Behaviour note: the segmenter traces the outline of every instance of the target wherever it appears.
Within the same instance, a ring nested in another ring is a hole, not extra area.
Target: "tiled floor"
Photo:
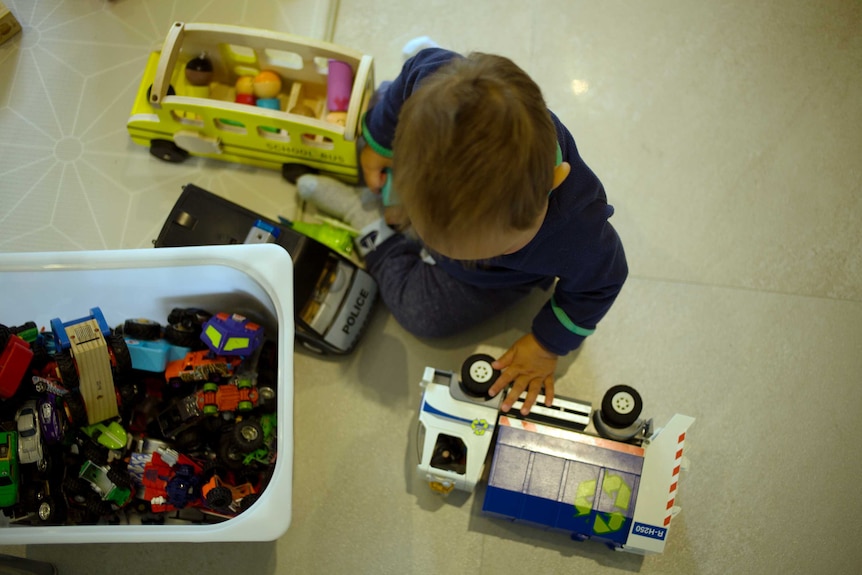
[[[549,103],[573,131],[582,154],[606,186],[629,258],[631,277],[613,310],[581,350],[561,362],[558,392],[596,403],[609,386],[623,382],[639,388],[649,413],[661,423],[676,411],[697,417],[686,446],[693,466],[682,480],[677,516],[664,555],[641,558],[480,515],[482,493],[438,499],[415,476],[415,425],[423,366],[457,369],[463,357],[479,349],[499,354],[525,330],[543,295],[465,335],[443,341],[417,341],[379,309],[361,347],[350,358],[326,360],[298,353],[295,368],[295,467],[292,527],[278,542],[236,545],[29,546],[10,551],[59,564],[62,574],[208,571],[212,573],[565,573],[856,573],[862,562],[862,502],[855,483],[862,474],[857,419],[862,413],[862,104],[862,7],[855,0],[694,3],[681,1],[587,2],[564,0],[469,2],[438,0],[410,3],[344,0],[339,7],[333,40],[375,55],[378,80],[397,74],[403,42],[421,33],[457,50],[500,52],[521,64],[541,85]],[[239,12],[244,23],[301,31],[289,15],[312,2],[6,1],[25,25],[25,34],[0,50],[0,250],[139,248],[152,239],[183,183],[193,181],[272,217],[291,207],[294,193],[276,174],[197,161],[181,167],[161,165],[128,141],[123,125],[134,87],[112,76],[135,77],[148,48],[180,11],[221,20]],[[71,62],[56,55],[89,49],[94,37],[115,47]]]

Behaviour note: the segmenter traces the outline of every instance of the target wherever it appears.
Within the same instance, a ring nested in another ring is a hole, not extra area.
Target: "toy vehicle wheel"
[[[123,336],[113,332],[107,341],[111,349],[116,366],[117,371],[120,375],[132,371],[132,362],[130,352]]]
[[[110,503],[101,500],[97,497],[88,499],[85,506],[89,514],[93,516],[91,520],[94,524],[100,518],[111,513],[112,509],[111,508]]]
[[[51,357],[44,343],[40,340],[36,340],[30,344],[32,350],[34,355],[31,361],[31,367],[38,371],[42,371],[45,366],[50,362]]]
[[[85,405],[82,397],[79,391],[71,391],[63,397],[63,405],[66,416],[70,424],[74,427],[86,426],[88,423],[88,419]]]
[[[123,335],[130,338],[142,340],[156,340],[160,337],[162,328],[158,322],[143,318],[137,318],[133,319],[128,319],[124,322],[123,329]]]
[[[75,363],[69,351],[57,353],[54,357],[60,377],[64,387],[68,389],[76,389],[79,385],[79,377]]]
[[[256,450],[262,446],[264,442],[264,433],[260,422],[254,419],[247,419],[235,424],[232,434],[233,439],[239,448],[246,453]]]
[[[176,327],[180,327],[188,331],[201,330],[203,325],[212,317],[212,313],[200,308],[173,308],[169,314],[167,320],[169,324]]]
[[[141,393],[140,389],[136,383],[123,383],[116,386],[120,401],[121,407],[125,409],[135,404]]]
[[[290,183],[295,185],[299,177],[303,175],[317,173],[317,171],[310,167],[302,164],[294,164],[288,163],[282,165],[282,176]]]
[[[184,451],[200,446],[204,440],[204,434],[198,429],[193,427],[183,431],[177,435],[173,443],[174,443],[177,449]]]
[[[233,501],[232,491],[228,488],[223,486],[218,486],[211,489],[207,494],[205,499],[208,507],[215,510],[224,511],[230,511],[229,507]]]
[[[217,392],[218,390],[218,385],[214,383],[210,382],[208,382],[203,385],[203,388],[202,388],[204,392]]]
[[[259,494],[254,493],[246,496],[240,501],[240,511],[243,512],[250,508],[259,498]]]
[[[200,332],[196,332],[172,325],[167,325],[164,331],[164,337],[170,344],[182,347],[186,347],[194,349],[199,348],[204,345],[199,338]]]
[[[43,524],[49,525],[54,524],[63,524],[60,515],[60,510],[52,497],[49,496],[38,502],[35,508],[36,516],[36,523]]]
[[[232,439],[230,436],[226,436],[220,441],[219,448],[219,459],[222,464],[229,469],[236,471],[241,470],[244,466],[244,460],[246,455]]]
[[[89,484],[84,480],[78,477],[75,476],[71,477],[67,477],[62,484],[62,488],[68,498],[73,499],[77,499],[87,494],[90,490]]]
[[[204,405],[202,410],[203,414],[208,415],[214,415],[218,414],[218,408],[216,405],[208,404],[209,405]]]
[[[100,466],[107,464],[108,458],[108,453],[107,449],[94,443],[86,438],[80,447],[80,454],[86,459]]]
[[[188,158],[189,154],[178,146],[172,141],[168,140],[154,139],[150,145],[150,153],[155,157],[167,162],[176,163],[184,162]]]
[[[602,418],[605,423],[613,427],[620,428],[624,428],[629,426],[636,422],[642,411],[642,400],[639,394],[634,388],[624,385],[618,385],[610,388],[605,394],[602,401],[601,412]]]
[[[467,358],[462,366],[461,375],[461,386],[464,392],[475,397],[482,397],[487,395],[487,392],[500,375],[500,371],[492,368],[491,364],[496,360],[488,354],[474,354]]]
[[[129,488],[131,485],[131,480],[129,475],[119,470],[112,467],[108,469],[107,476],[108,479],[117,486],[121,488]]]
[[[254,406],[252,402],[250,401],[240,401],[237,406],[237,410],[243,412],[252,410]]]

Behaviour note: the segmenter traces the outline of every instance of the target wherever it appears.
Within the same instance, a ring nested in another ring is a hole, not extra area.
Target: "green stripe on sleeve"
[[[594,333],[596,329],[589,329],[583,328],[575,324],[561,308],[557,304],[554,298],[552,296],[551,301],[552,309],[556,317],[565,328],[579,336],[586,337]]]
[[[376,142],[368,129],[366,122],[366,115],[364,115],[362,119],[362,132],[367,144],[377,153],[386,158],[393,158],[393,152]]]

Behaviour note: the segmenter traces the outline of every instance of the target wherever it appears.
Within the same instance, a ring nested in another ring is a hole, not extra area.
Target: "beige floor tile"
[[[176,20],[239,24],[316,37],[328,34],[334,13],[331,2],[281,2],[274,0],[251,2],[173,1],[115,2],[92,0],[84,2],[6,2],[24,26],[23,34],[0,47],[0,209],[0,251],[79,250],[146,247],[155,239],[183,184],[191,182],[273,218],[280,214],[291,218],[296,214],[295,190],[274,171],[252,169],[222,162],[193,159],[179,166],[153,159],[145,148],[132,143],[125,127],[149,51],[160,47],[172,22]]]
[[[862,138],[856,128],[862,121],[857,95],[862,87],[857,70],[862,59],[859,6],[855,2],[756,4],[742,2],[706,7],[685,2],[625,3],[588,3],[546,2],[536,14],[535,33],[530,69],[545,91],[549,103],[573,131],[582,155],[603,181],[618,212],[613,221],[625,240],[633,274],[858,300],[862,283],[862,233],[859,228],[862,176],[855,159],[862,155]]]
[[[573,131],[583,156],[604,182],[617,213],[613,220],[625,242],[633,275],[609,315],[579,352],[560,361],[557,393],[598,404],[605,389],[620,382],[635,386],[644,397],[645,411],[661,424],[677,411],[697,418],[685,447],[692,464],[679,487],[682,512],[674,521],[665,555],[642,558],[481,515],[482,492],[439,499],[416,478],[415,430],[423,366],[454,370],[475,350],[498,354],[526,330],[543,294],[460,337],[424,342],[409,336],[381,309],[353,356],[326,360],[299,352],[295,364],[295,462],[292,527],[278,542],[232,545],[28,546],[26,555],[58,563],[63,574],[205,570],[214,573],[413,573],[526,571],[532,573],[855,573],[862,559],[857,542],[862,533],[856,479],[862,474],[855,423],[862,409],[862,306],[862,210],[860,79],[862,8],[850,0],[697,6],[687,2],[601,3],[544,0],[534,3],[341,1],[334,40],[375,55],[378,81],[398,73],[403,42],[423,33],[458,51],[481,50],[510,55],[539,81],[551,106]],[[191,181],[262,213],[291,215],[293,192],[277,174],[208,162],[179,166],[162,165],[128,140],[124,127],[142,50],[163,37],[161,22],[204,15],[256,25],[319,21],[304,2],[206,2],[5,2],[37,33],[22,37],[20,48],[0,47],[0,80],[0,251],[146,246],[155,235],[183,185]],[[94,60],[78,57],[86,31],[115,48]],[[26,95],[11,87],[27,83]]]

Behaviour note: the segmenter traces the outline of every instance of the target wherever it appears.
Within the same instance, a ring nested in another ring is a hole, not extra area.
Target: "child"
[[[518,301],[535,287],[547,289],[557,280],[553,295],[533,320],[531,333],[522,337],[492,365],[503,372],[490,391],[493,396],[513,384],[500,409],[507,411],[524,390],[528,390],[522,413],[528,413],[544,387],[547,406],[553,401],[556,360],[579,346],[610,308],[627,277],[627,265],[620,239],[607,220],[613,213],[600,182],[581,159],[571,134],[546,107],[538,86],[508,58],[478,53],[464,57],[442,49],[429,47],[406,62],[400,75],[381,93],[362,121],[366,145],[360,156],[365,182],[372,191],[379,191],[389,174],[401,205],[386,210],[384,223],[379,202],[369,201],[337,181],[317,176],[302,176],[297,183],[300,195],[361,230],[357,244],[388,308],[404,328],[421,337],[443,337],[468,329]],[[404,229],[409,223],[419,240],[391,228]]]

